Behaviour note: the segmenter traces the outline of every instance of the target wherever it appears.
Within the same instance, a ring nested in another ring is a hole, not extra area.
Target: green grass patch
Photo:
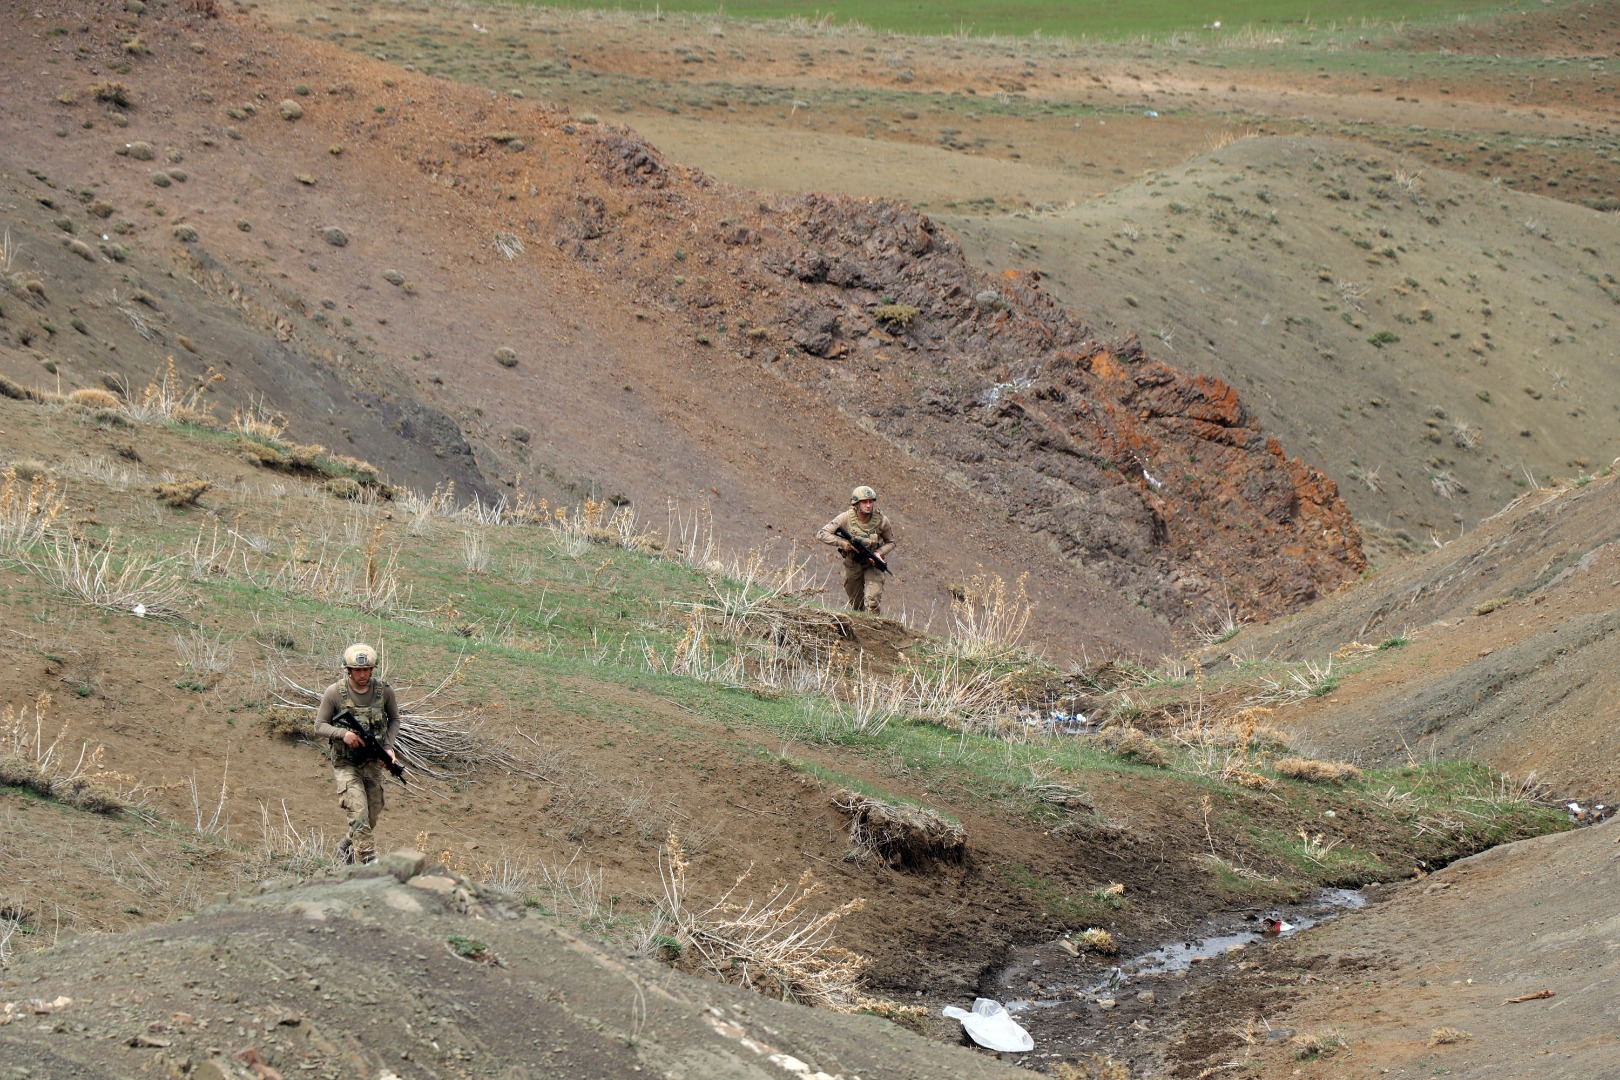
[[[549,0],[544,6],[577,9],[602,9],[661,14],[721,14],[738,19],[779,19],[835,26],[852,24],[895,33],[987,37],[1041,36],[1119,40],[1149,35],[1205,31],[1218,15],[1223,30],[1232,31],[1248,26],[1294,31],[1337,25],[1359,27],[1452,20],[1461,15],[1481,15],[1508,10],[1502,3],[1479,0],[1358,0],[1331,8],[1331,19],[1325,19],[1323,6],[1294,0],[1239,0],[1221,6],[1217,13],[1209,5],[1177,0],[1151,5],[1117,5],[1098,0],[1029,0],[1014,5],[990,0],[939,0],[921,5],[914,0],[862,0],[861,4],[829,7],[782,0],[624,0],[612,4],[580,0]]]

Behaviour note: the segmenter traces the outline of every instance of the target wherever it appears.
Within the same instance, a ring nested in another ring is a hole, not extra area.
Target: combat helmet
[[[347,648],[343,655],[343,667],[348,668],[375,668],[378,657],[377,650],[368,644],[362,643],[356,643]]]
[[[869,500],[876,501],[877,495],[873,488],[864,484],[853,489],[850,502],[853,505],[859,502]]]

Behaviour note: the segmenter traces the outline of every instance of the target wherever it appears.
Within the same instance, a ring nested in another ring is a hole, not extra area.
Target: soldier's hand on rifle
[[[363,740],[359,734],[353,731],[345,731],[343,738],[344,744],[351,749],[359,749],[363,744]]]
[[[856,550],[852,542],[846,541],[840,541],[840,550],[847,554],[852,553]]]

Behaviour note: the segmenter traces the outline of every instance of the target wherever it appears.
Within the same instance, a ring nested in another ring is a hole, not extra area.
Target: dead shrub
[[[163,504],[178,509],[197,506],[201,496],[212,487],[211,482],[199,478],[187,479],[153,485],[151,492]]]
[[[1162,768],[1168,767],[1171,762],[1171,757],[1158,742],[1137,728],[1127,727],[1113,731],[1105,732],[1103,736],[1105,744],[1116,755],[1151,767]]]
[[[832,795],[833,805],[848,818],[851,841],[857,855],[876,854],[891,865],[913,869],[923,869],[938,863],[960,864],[965,856],[965,831],[961,825],[925,808],[890,804],[843,788]]]
[[[1116,1061],[1106,1053],[1098,1052],[1081,1056],[1071,1063],[1063,1063],[1056,1066],[1052,1075],[1057,1080],[1130,1080],[1131,1074],[1128,1065]]]
[[[38,391],[24,387],[7,377],[0,375],[0,395],[14,400],[25,401],[41,401],[41,396]]]
[[[1432,1031],[1428,1045],[1430,1046],[1451,1045],[1472,1039],[1470,1032],[1447,1026],[1442,1026]]]
[[[119,81],[108,80],[95,84],[92,88],[92,92],[96,100],[105,103],[114,105],[121,108],[129,106],[130,102],[129,93],[127,87]]]
[[[1117,955],[1119,950],[1117,943],[1113,937],[1106,929],[1093,927],[1087,929],[1076,935],[1076,940],[1088,950],[1107,956]]]
[[[289,741],[296,741],[310,734],[311,726],[309,717],[289,708],[279,707],[271,707],[264,713],[264,728],[274,738]]]
[[[777,884],[766,900],[741,903],[733,898],[751,875],[751,870],[739,876],[715,903],[698,910],[687,903],[689,865],[679,836],[671,829],[659,861],[665,894],[659,905],[660,924],[680,946],[680,955],[720,980],[742,986],[771,997],[847,1012],[860,1008],[859,981],[869,962],[857,953],[830,944],[836,925],[843,918],[866,907],[860,897],[814,917],[807,911],[811,898],[822,887],[807,870],[795,885]]]
[[[110,391],[98,388],[82,388],[72,391],[68,396],[68,402],[89,409],[103,409],[116,410],[120,405],[120,399]]]
[[[1295,1052],[1296,1059],[1309,1060],[1330,1055],[1347,1045],[1346,1040],[1336,1033],[1327,1032],[1296,1034],[1290,1041],[1290,1045]]]
[[[1361,778],[1362,772],[1351,764],[1292,757],[1278,760],[1274,767],[1275,773],[1285,778],[1314,783],[1340,783]]]
[[[325,481],[322,486],[325,491],[338,498],[353,501],[363,499],[364,489],[360,483],[348,477],[335,477]]]

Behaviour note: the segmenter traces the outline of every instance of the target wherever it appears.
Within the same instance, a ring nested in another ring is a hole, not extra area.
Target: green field
[[[1360,0],[1337,4],[1312,3],[1301,0],[1179,0],[1141,5],[1123,5],[1102,0],[1032,0],[1022,3],[998,3],[987,0],[869,0],[840,4],[806,4],[785,0],[622,0],[616,3],[556,0],[542,6],[575,9],[611,9],[649,13],[720,14],[735,18],[791,19],[831,25],[858,24],[877,30],[929,35],[1028,36],[1116,39],[1208,31],[1218,21],[1222,31],[1291,26],[1337,28],[1419,23],[1489,15],[1518,9],[1499,0]]]

